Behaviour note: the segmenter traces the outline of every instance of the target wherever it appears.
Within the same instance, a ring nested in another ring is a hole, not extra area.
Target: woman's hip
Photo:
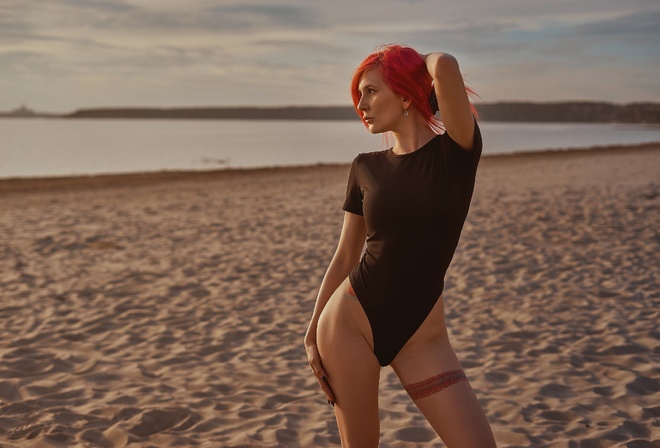
[[[371,328],[368,317],[355,293],[348,276],[334,292],[328,301],[321,314],[319,320],[317,332],[317,336],[320,350],[324,344],[332,343],[333,339],[340,339],[345,340],[346,337],[364,338],[372,349],[372,351],[374,346]]]

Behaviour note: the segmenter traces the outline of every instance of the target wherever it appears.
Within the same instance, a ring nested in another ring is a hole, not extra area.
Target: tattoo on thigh
[[[462,381],[468,381],[463,370],[454,370],[445,372],[420,382],[403,386],[413,400],[417,400],[435,394],[452,385]]]
[[[349,282],[346,289],[344,293],[344,297],[347,298],[354,299],[352,300],[357,300],[357,297],[355,292],[350,282]]]
[[[357,297],[353,295],[351,295],[349,291],[345,291],[343,295],[344,298],[352,299],[353,300],[357,300]]]

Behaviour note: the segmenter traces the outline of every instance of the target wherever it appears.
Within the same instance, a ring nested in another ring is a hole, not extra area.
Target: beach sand
[[[320,166],[303,168],[0,181],[0,447],[315,447],[338,446],[339,439],[333,414],[309,369],[302,341],[318,288],[339,236],[348,166]],[[445,301],[450,335],[468,376],[483,405],[500,447],[660,447],[660,146],[656,145],[483,157],[474,198],[458,250],[446,278]],[[381,375],[381,447],[443,447],[388,367]]]

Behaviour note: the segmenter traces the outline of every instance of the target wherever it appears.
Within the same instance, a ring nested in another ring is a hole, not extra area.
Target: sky
[[[354,68],[380,44],[404,43],[423,53],[442,51],[456,56],[467,81],[485,102],[520,100],[543,101],[585,100],[624,103],[646,101],[660,102],[660,0],[233,0],[0,0],[0,110],[10,110],[23,105],[41,112],[68,112],[79,108],[133,106],[173,107],[223,106],[350,105],[349,82]]]

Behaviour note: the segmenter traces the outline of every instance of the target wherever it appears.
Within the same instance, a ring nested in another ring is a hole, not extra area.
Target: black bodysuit
[[[421,325],[437,301],[443,290],[445,273],[453,257],[472,197],[477,166],[480,159],[482,144],[479,130],[475,122],[474,147],[472,151],[464,150],[445,133],[437,136],[413,153],[398,156],[390,150],[359,154],[351,164],[346,197],[343,209],[348,212],[364,216],[367,231],[366,250],[358,264],[349,275],[350,282],[369,320],[374,340],[374,351],[381,366],[389,365],[403,346]]]

